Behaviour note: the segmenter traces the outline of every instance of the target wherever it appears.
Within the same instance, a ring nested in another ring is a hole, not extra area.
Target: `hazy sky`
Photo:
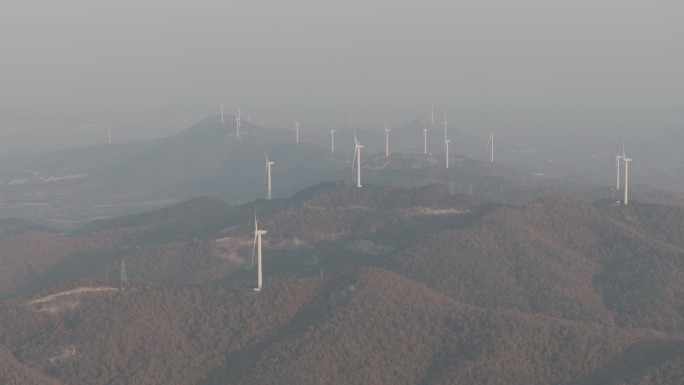
[[[301,109],[305,106],[350,110],[364,106],[416,106],[434,100],[454,110],[466,110],[551,108],[559,110],[589,107],[626,109],[675,109],[684,105],[684,3],[680,0],[478,0],[455,1],[347,0],[343,1],[289,0],[180,1],[176,0],[3,0],[0,6],[0,113],[8,115],[57,113],[101,119],[134,119],[145,114],[194,119],[218,111],[218,103],[256,109]]]

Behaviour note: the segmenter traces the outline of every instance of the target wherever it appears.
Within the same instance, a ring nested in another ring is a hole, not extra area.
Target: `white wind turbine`
[[[300,125],[298,121],[296,121],[295,124],[295,135],[296,143],[299,143],[299,129]]]
[[[335,130],[331,129],[330,131],[331,137],[331,153],[335,154],[335,147],[334,136]]]
[[[272,192],[271,173],[271,167],[274,163],[273,161],[269,161],[267,153],[266,154],[266,168],[267,188],[267,199],[270,200],[272,199]]]
[[[423,128],[424,144],[424,154],[427,155],[427,132],[430,130],[427,128]]]
[[[255,248],[257,252],[257,287],[253,289],[255,292],[259,292],[261,290],[263,281],[262,276],[262,235],[266,234],[268,231],[258,229],[257,219],[255,214],[255,218],[254,224],[255,228],[254,233],[254,240],[252,258],[252,266],[253,264]]]
[[[224,105],[222,104],[220,105],[221,111],[221,124],[224,124]]]
[[[449,169],[449,144],[451,141],[450,139],[446,139],[445,142],[445,163],[446,169]]]
[[[352,170],[356,161],[356,188],[362,188],[361,181],[361,174],[360,170],[361,158],[361,149],[364,147],[357,138],[355,132],[354,134],[355,148],[354,155],[352,163]]]
[[[494,138],[495,134],[493,133],[491,133],[488,140],[487,147],[491,149],[491,163],[494,163]]]
[[[385,137],[385,153],[386,157],[389,157],[389,133],[391,130],[387,128],[387,124],[385,122],[385,129],[384,127]]]

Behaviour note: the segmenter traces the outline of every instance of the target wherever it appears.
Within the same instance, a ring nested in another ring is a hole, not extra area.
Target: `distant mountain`
[[[529,174],[498,163],[481,162],[463,155],[480,140],[455,129],[450,131],[453,142],[449,171],[444,169],[443,128],[440,124],[432,127],[422,118],[394,128],[391,134],[391,157],[384,157],[384,133],[382,129],[339,130],[336,134],[336,152],[331,154],[329,135],[306,134],[300,144],[294,143],[294,132],[288,129],[263,127],[245,122],[241,125],[241,139],[237,138],[234,118],[227,117],[222,125],[218,116],[211,116],[178,134],[153,140],[109,145],[105,144],[10,160],[0,165],[1,217],[16,217],[48,221],[51,226],[62,228],[76,228],[92,219],[109,218],[163,207],[199,196],[214,197],[233,204],[251,201],[266,196],[265,166],[266,156],[273,161],[273,195],[279,198],[287,197],[309,186],[325,181],[352,181],[353,133],[365,146],[361,159],[363,183],[411,187],[439,183],[448,185],[451,189],[474,194],[488,200],[508,204],[521,205],[535,198],[559,191],[591,202],[600,199],[620,199],[621,192],[587,183],[585,179],[559,178],[542,174]],[[634,201],[684,205],[684,197],[635,184],[632,189]],[[422,154],[422,131],[423,127],[431,127],[428,139],[429,155]]]

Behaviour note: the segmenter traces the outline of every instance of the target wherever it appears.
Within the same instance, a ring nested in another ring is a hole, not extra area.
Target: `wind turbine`
[[[298,121],[296,121],[295,124],[295,128],[296,128],[295,133],[296,135],[295,134],[296,143],[299,143],[299,127],[300,125]]]
[[[354,134],[355,147],[354,156],[352,162],[352,170],[354,166],[354,162],[356,162],[356,188],[362,188],[361,181],[360,165],[361,161],[361,149],[364,147],[357,138],[355,132]]]
[[[335,147],[334,136],[335,130],[331,129],[330,131],[331,135],[331,153],[335,154]]]
[[[624,193],[624,204],[627,205],[628,203],[628,168],[629,164],[632,160],[631,158],[623,157],[624,162],[625,166],[625,172]]]
[[[449,169],[449,144],[451,141],[450,139],[446,139],[445,142],[445,163],[446,169]]]
[[[256,293],[261,291],[263,279],[262,278],[262,235],[266,234],[268,231],[258,229],[257,219],[255,214],[255,219],[254,224],[255,226],[254,235],[255,233],[254,240],[252,258],[252,264],[253,262],[255,248],[257,252],[257,275],[258,273],[257,282],[257,287],[253,289]]]
[[[385,153],[386,157],[389,157],[389,133],[391,130],[387,128],[387,124],[385,122],[385,129],[384,127],[385,137]]]
[[[488,148],[491,148],[491,163],[494,163],[494,138],[495,134],[494,133],[490,133],[489,139],[487,145]]]
[[[267,153],[266,154],[266,167],[267,187],[267,199],[270,200],[272,199],[272,192],[271,173],[271,167],[274,163],[273,161],[269,161]]]
[[[427,128],[423,128],[424,144],[424,154],[427,155],[427,132],[430,130]]]
[[[222,104],[220,105],[221,111],[221,124],[224,124],[224,105]]]

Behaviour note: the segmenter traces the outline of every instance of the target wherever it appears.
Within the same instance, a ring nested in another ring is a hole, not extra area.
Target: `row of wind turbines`
[[[361,182],[360,163],[361,149],[364,147],[358,139],[354,131],[354,140],[355,146],[354,155],[352,163],[352,169],[356,163],[356,187],[362,187]],[[451,141],[448,136],[448,124],[445,113],[443,122],[444,126],[444,139],[445,161],[445,169],[449,169],[449,145]],[[389,130],[386,123],[384,128],[385,138],[385,157],[390,157],[389,136],[390,128]],[[490,159],[491,163],[494,163],[494,134],[491,133],[487,144],[487,148],[490,149]],[[423,128],[423,154],[428,155],[427,146],[427,133],[431,130],[428,128]],[[335,131],[331,129],[331,152],[334,153],[334,135]],[[434,127],[434,109],[431,114],[431,122]],[[350,120],[350,127],[351,125],[351,118]]]
[[[254,237],[252,255],[252,259],[250,269],[253,268],[255,253],[257,261],[257,285],[253,290],[258,293],[263,289],[262,237],[268,231],[259,229],[257,217],[255,211],[254,224]],[[357,188],[362,188],[361,177],[361,151],[364,147],[355,132],[357,131],[353,130],[354,146],[354,152],[352,162],[352,169],[356,168],[355,173],[355,183]],[[272,166],[276,163],[269,158],[266,152],[265,165],[267,196],[267,200],[272,200]],[[449,145],[451,141],[448,136],[448,124],[445,112],[443,121],[444,129],[445,168],[449,170]],[[385,137],[385,156],[390,157],[389,134],[390,130],[385,123],[384,129]],[[490,134],[487,146],[490,151],[490,158],[492,164],[494,161],[494,134]],[[238,114],[236,117],[236,138],[240,138],[241,109],[238,106]],[[423,128],[423,153],[427,156],[427,134],[430,128]],[[331,153],[335,154],[335,130],[331,128]],[[295,142],[299,144],[299,131],[300,125],[297,120],[295,123]],[[431,123],[434,127],[434,103],[431,103]],[[224,124],[224,106],[221,104],[221,123]],[[351,113],[348,117],[349,130],[352,130],[352,126]]]

